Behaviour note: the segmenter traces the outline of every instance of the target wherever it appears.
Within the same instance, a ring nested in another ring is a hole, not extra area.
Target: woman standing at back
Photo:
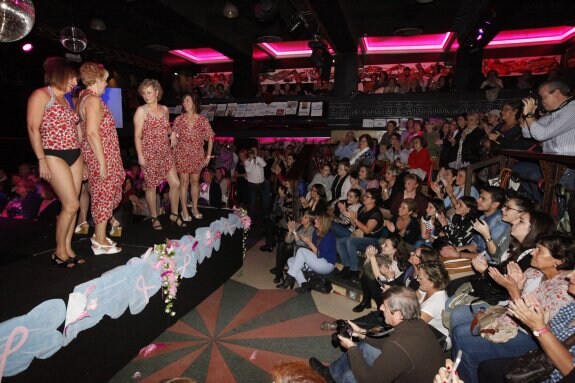
[[[39,176],[49,182],[62,204],[62,209],[57,221],[56,232],[56,248],[52,256],[52,263],[66,268],[73,267],[76,255],[71,246],[71,241],[75,225],[75,218],[79,205],[78,198],[82,181],[83,165],[79,144],[77,125],[79,119],[66,100],[64,94],[70,92],[77,84],[77,70],[63,58],[53,57],[47,59],[44,64],[45,78],[46,87],[35,90],[28,100],[27,113],[27,128],[32,148],[39,162]]]
[[[163,93],[159,81],[151,79],[144,79],[137,89],[146,103],[136,110],[134,117],[135,145],[138,156],[138,162],[144,173],[143,189],[145,190],[145,197],[150,211],[152,223],[154,230],[163,230],[157,217],[156,194],[156,187],[161,184],[163,180],[167,178],[170,190],[169,195],[171,207],[170,220],[179,226],[186,226],[178,214],[179,190],[180,184],[170,146],[175,147],[177,140],[176,134],[171,133],[168,108],[158,103]]]

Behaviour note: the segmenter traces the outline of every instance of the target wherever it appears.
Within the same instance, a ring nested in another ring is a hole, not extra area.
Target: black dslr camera
[[[334,347],[339,347],[340,343],[338,336],[339,335],[346,338],[352,338],[353,330],[351,326],[347,323],[347,321],[341,319],[337,319],[335,323],[336,327],[336,332],[332,334],[332,338],[331,342]]]

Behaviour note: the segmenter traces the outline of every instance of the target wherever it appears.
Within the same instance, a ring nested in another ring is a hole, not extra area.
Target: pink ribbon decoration
[[[189,253],[185,253],[183,259],[183,264],[180,270],[180,275],[184,276],[187,269],[187,268],[191,263],[192,262],[192,258],[190,254]]]
[[[145,280],[143,276],[139,276],[137,280],[137,282],[136,289],[139,291],[143,293],[146,304],[149,302],[149,296],[147,291],[152,289],[156,286],[151,285],[147,285],[145,284]]]
[[[14,353],[20,349],[24,344],[27,340],[29,333],[28,328],[23,326],[16,326],[12,331],[8,337],[3,351],[0,355],[0,382],[1,382],[5,367],[8,356]],[[14,340],[17,335],[21,335],[21,337],[16,345],[12,349],[12,344]]]

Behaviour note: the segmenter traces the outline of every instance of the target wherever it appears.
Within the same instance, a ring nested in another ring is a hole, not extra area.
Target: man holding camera
[[[365,338],[366,330],[361,328],[351,321],[347,321],[352,331],[351,337],[338,335],[340,345],[348,350],[328,366],[324,366],[317,358],[310,358],[309,363],[312,368],[322,375],[327,382],[348,383],[377,382],[381,383],[390,382],[431,382],[437,370],[443,365],[444,355],[434,334],[427,324],[422,320],[419,302],[414,291],[403,286],[392,286],[384,294],[381,309],[384,313],[385,321],[395,329],[389,337],[377,338]],[[352,337],[358,338],[361,342],[355,343]]]
[[[245,160],[244,165],[246,172],[246,176],[248,183],[247,187],[248,197],[248,215],[252,218],[253,222],[256,218],[256,206],[258,195],[261,199],[262,206],[267,199],[263,195],[263,187],[265,179],[264,174],[264,170],[266,163],[264,159],[258,155],[258,151],[257,147],[252,147],[249,151],[249,157]]]

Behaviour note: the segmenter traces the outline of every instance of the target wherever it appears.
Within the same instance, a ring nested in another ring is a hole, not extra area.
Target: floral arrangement
[[[175,316],[175,311],[173,311],[173,301],[176,297],[178,287],[181,276],[177,271],[177,265],[175,261],[175,250],[173,244],[169,243],[155,245],[154,250],[159,256],[158,260],[154,268],[157,270],[161,270],[162,286],[162,292],[164,300],[166,304],[165,311],[169,316]]]
[[[250,229],[251,225],[251,219],[247,213],[246,209],[240,208],[235,208],[234,210],[234,214],[240,217],[240,219],[243,230],[242,248],[243,252],[243,258],[245,258],[247,251],[246,245],[247,233]]]

